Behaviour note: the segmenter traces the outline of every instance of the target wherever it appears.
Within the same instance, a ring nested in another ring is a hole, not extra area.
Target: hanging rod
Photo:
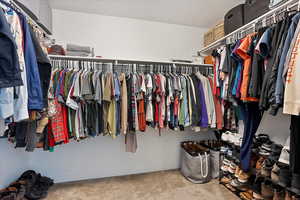
[[[11,0],[7,1],[4,0],[0,1],[3,5],[10,7],[7,5],[11,4],[12,5],[21,11],[22,14],[28,19],[43,32],[46,36],[48,35],[52,35],[52,34],[39,20],[36,15],[32,13],[29,9],[24,9],[27,7],[22,8],[21,3],[23,6],[23,4],[16,0]]]
[[[188,63],[176,62],[158,61],[141,60],[127,59],[110,59],[93,57],[89,57],[71,56],[67,56],[53,55],[49,55],[49,58],[55,60],[62,60],[81,61],[99,62],[106,63],[125,64],[170,64],[190,66],[198,66],[209,67],[213,67],[213,65],[209,64],[204,64]]]
[[[277,13],[275,12],[285,9],[287,9],[287,7],[292,8],[298,5],[299,5],[299,0],[290,0],[275,8],[255,19],[245,25],[230,33],[216,41],[198,51],[198,55],[201,56],[205,56],[212,52],[215,49],[225,44],[227,39],[240,32],[242,32],[251,26],[253,26],[264,19],[275,14]]]

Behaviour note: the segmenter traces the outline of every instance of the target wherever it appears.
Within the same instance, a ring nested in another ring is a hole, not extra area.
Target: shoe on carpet
[[[252,200],[253,198],[253,191],[249,190],[250,191],[242,192],[240,194],[241,199],[246,200]]]
[[[225,177],[222,177],[220,181],[221,183],[226,184],[230,183],[232,179],[228,178],[230,177],[223,176]]]

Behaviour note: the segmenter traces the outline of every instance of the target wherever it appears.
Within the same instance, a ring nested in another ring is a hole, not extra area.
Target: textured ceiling
[[[244,2],[244,0],[50,0],[52,8],[89,13],[93,13],[111,16],[124,17],[147,20],[175,24],[203,27],[210,27],[223,19],[224,14],[232,7],[240,3]]]

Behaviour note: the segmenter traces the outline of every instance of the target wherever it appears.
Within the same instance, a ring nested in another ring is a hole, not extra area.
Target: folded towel
[[[70,51],[77,51],[81,52],[92,53],[92,48],[87,46],[81,46],[73,44],[67,44],[67,49],[65,50]]]
[[[79,51],[67,51],[66,55],[71,56],[75,56],[88,57],[92,57],[92,53],[90,53]]]

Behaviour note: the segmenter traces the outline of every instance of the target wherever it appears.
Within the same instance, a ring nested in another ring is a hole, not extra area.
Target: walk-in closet
[[[213,199],[218,200],[300,200],[300,89],[300,0],[212,0],[208,1],[152,0],[0,0],[0,200],[180,200],[184,199],[195,200]]]

